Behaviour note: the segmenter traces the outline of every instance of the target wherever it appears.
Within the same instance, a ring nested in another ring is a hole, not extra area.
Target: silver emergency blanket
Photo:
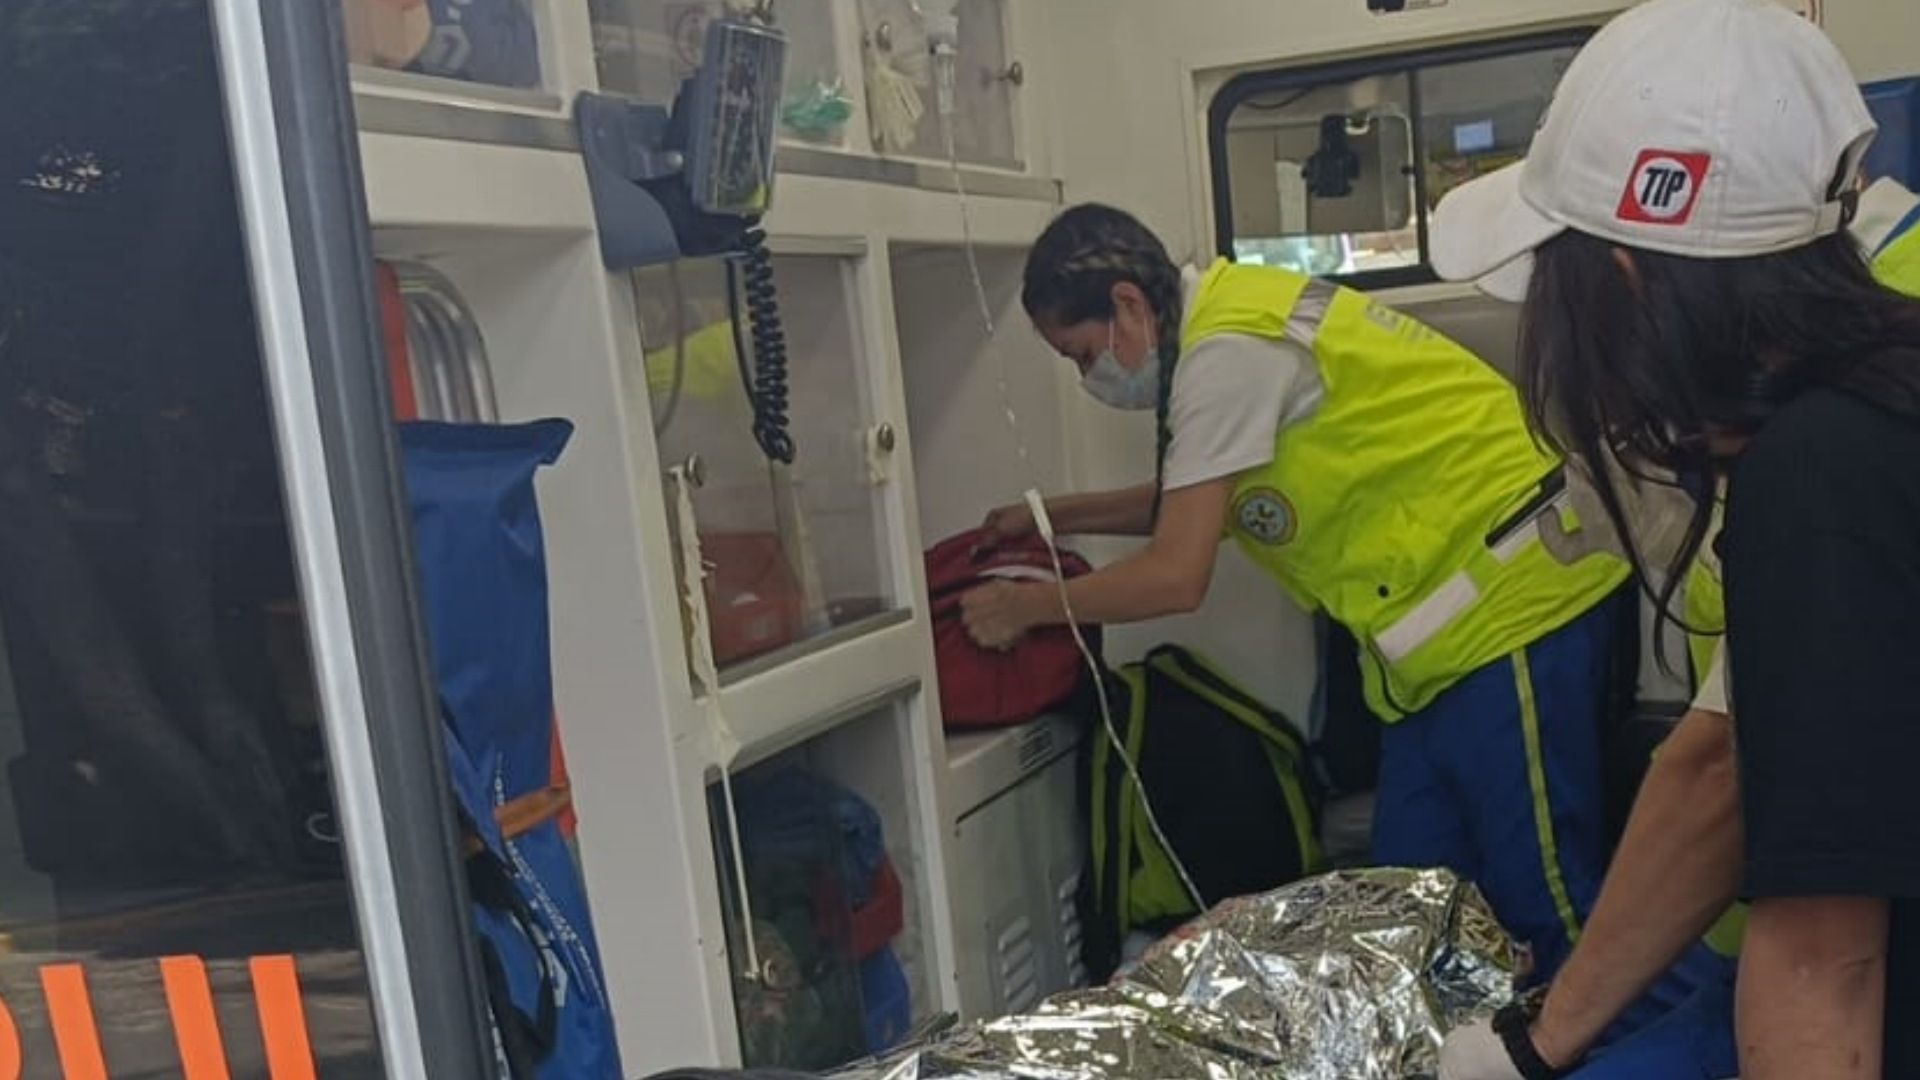
[[[962,1029],[864,1075],[871,1080],[1399,1080],[1432,1076],[1444,1033],[1492,1013],[1514,993],[1518,953],[1475,888],[1445,872],[1385,869],[1340,872],[1220,906],[1163,941],[1107,987],[1053,998],[1034,1013]]]

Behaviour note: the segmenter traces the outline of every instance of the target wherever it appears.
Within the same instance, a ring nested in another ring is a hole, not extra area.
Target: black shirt
[[[1839,391],[1819,390],[1801,397],[1770,419],[1734,468],[1722,548],[1730,629],[1728,643],[1747,841],[1746,890],[1754,898],[1833,896],[1883,897],[1892,900],[1887,1007],[1885,1076],[1920,1077],[1920,880],[1920,544],[1920,423]]]

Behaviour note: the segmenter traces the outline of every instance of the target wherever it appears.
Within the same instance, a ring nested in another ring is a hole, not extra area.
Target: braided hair
[[[1065,327],[1091,320],[1111,320],[1116,315],[1112,292],[1117,283],[1130,282],[1143,292],[1155,316],[1159,369],[1156,404],[1156,481],[1162,479],[1171,436],[1169,410],[1183,315],[1182,274],[1160,239],[1139,220],[1127,212],[1100,204],[1083,204],[1066,210],[1051,223],[1031,248],[1024,270],[1022,304],[1031,320]],[[1155,495],[1155,518],[1159,507],[1159,494]]]

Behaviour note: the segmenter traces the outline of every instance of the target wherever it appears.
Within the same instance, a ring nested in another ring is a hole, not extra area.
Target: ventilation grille
[[[1039,952],[1035,942],[1031,920],[1021,916],[1012,922],[1000,935],[996,943],[996,963],[1003,1007],[1010,1013],[1025,1013],[1038,1005],[1041,997],[1041,977],[1039,967]]]
[[[1079,911],[1078,896],[1083,875],[1076,873],[1058,887],[1055,896],[1055,915],[1062,943],[1068,989],[1084,988],[1089,981],[1084,959],[1084,934]]]
[[[1021,734],[1017,750],[1020,775],[1025,775],[1050,761],[1056,754],[1056,741],[1053,726],[1047,722],[1031,726]]]

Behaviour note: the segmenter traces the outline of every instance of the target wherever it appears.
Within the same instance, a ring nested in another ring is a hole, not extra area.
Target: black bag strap
[[[558,1020],[557,992],[534,913],[514,883],[507,866],[490,852],[483,852],[468,859],[468,882],[473,901],[486,909],[505,915],[514,923],[534,951],[539,973],[538,999],[533,1017],[528,1017],[514,1004],[503,960],[497,947],[483,935],[479,936],[487,997],[514,1080],[534,1080],[538,1064],[551,1056],[557,1046]]]
[[[1163,675],[1170,669],[1192,684],[1202,687],[1221,698],[1258,717],[1272,729],[1272,733],[1287,743],[1289,752],[1304,759],[1307,753],[1307,741],[1300,729],[1287,715],[1251,694],[1201,656],[1184,647],[1176,645],[1162,645],[1149,652],[1146,664],[1149,674],[1159,673]]]
[[[1120,806],[1128,795],[1129,780],[1113,749],[1099,713],[1096,692],[1089,680],[1077,691],[1069,709],[1082,720],[1084,733],[1077,756],[1081,802],[1088,810],[1088,826],[1098,821],[1100,827],[1084,829],[1087,859],[1075,901],[1082,927],[1082,961],[1093,983],[1103,983],[1119,967],[1123,943],[1124,888],[1121,851],[1128,839],[1119,832]],[[1134,686],[1117,671],[1103,666],[1101,673],[1121,738],[1126,739],[1136,707]]]
[[[542,1055],[530,1026],[514,1005],[504,967],[496,946],[483,935],[479,943],[485,994],[489,1012],[497,1035],[499,1051],[508,1069],[507,1080],[535,1080]]]

